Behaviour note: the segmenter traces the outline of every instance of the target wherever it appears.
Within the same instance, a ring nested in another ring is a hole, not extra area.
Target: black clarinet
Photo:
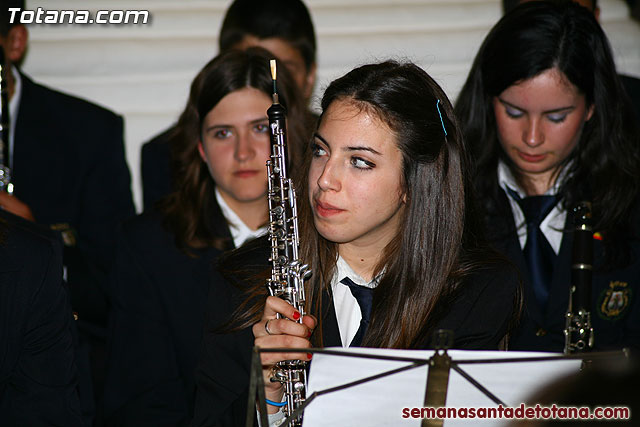
[[[10,194],[15,190],[11,179],[9,144],[9,90],[7,76],[8,70],[5,63],[5,56],[4,49],[0,46],[0,147],[0,191],[4,191]]]
[[[572,251],[572,261],[570,293],[564,333],[565,337],[565,343],[564,354],[588,351],[593,348],[594,336],[590,312],[593,269],[593,235],[591,215],[591,205],[588,201],[579,202],[573,211],[574,229],[574,235]]]

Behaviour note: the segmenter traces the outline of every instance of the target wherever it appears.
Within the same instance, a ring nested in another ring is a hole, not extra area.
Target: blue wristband
[[[265,399],[266,403],[273,406],[278,407],[283,407],[287,404],[286,400],[285,402],[275,402],[271,400],[267,399]]]

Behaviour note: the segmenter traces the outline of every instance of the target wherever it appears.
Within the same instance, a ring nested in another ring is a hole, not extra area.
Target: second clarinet
[[[565,338],[564,354],[569,354],[577,352],[585,352],[593,349],[594,339],[594,333],[591,321],[590,307],[591,303],[591,293],[593,269],[593,235],[591,213],[591,204],[587,202],[580,202],[574,209],[573,214],[575,227],[574,231],[572,261],[572,269],[570,289],[569,304],[565,320],[566,324],[564,332]]]
[[[297,209],[295,190],[288,174],[286,128],[286,112],[284,107],[279,103],[276,84],[276,61],[272,59],[270,63],[274,88],[273,93],[273,104],[267,111],[269,122],[271,149],[271,158],[267,163],[268,178],[269,234],[271,245],[272,274],[267,284],[269,294],[286,300],[301,314],[299,323],[305,314],[305,297],[304,282],[311,274],[310,266],[301,264],[299,257],[299,239]],[[306,396],[307,373],[306,372],[307,362],[299,360],[288,360],[277,363],[272,380],[283,384],[285,401],[284,412],[287,417],[291,417],[295,410],[303,404]],[[300,414],[289,420],[291,426],[302,426],[302,415]]]

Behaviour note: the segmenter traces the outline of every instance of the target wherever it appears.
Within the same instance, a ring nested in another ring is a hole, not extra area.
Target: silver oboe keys
[[[271,246],[272,275],[267,284],[270,295],[281,298],[290,303],[300,314],[298,322],[302,324],[302,318],[305,314],[305,298],[304,281],[312,274],[309,266],[301,263],[298,256],[299,238],[296,197],[295,190],[287,172],[286,111],[279,102],[276,85],[276,62],[271,60],[271,69],[274,87],[273,96],[273,104],[268,110],[271,147],[271,156],[267,163],[268,181],[269,231]],[[306,372],[307,362],[299,360],[290,360],[277,363],[271,380],[283,383],[286,404],[283,409],[286,416],[290,416],[305,402],[307,381]],[[292,426],[302,426],[302,415],[290,421]]]

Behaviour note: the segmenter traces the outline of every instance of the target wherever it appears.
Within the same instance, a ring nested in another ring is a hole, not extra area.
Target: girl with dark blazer
[[[482,44],[456,105],[466,141],[473,153],[477,194],[484,208],[485,227],[494,247],[513,261],[523,273],[525,280],[525,308],[520,326],[511,338],[511,349],[561,351],[564,345],[565,314],[568,308],[573,235],[572,210],[581,201],[591,201],[595,259],[590,310],[597,350],[640,346],[640,308],[638,300],[640,264],[638,193],[640,174],[640,143],[630,104],[617,75],[609,43],[593,14],[573,2],[545,2],[526,2],[504,16],[490,32]]]
[[[454,331],[454,348],[477,349],[498,349],[518,309],[518,281],[515,270],[485,247],[472,205],[466,155],[453,109],[443,91],[421,68],[409,63],[385,62],[357,68],[332,83],[323,95],[321,119],[297,180],[301,261],[310,265],[314,273],[306,283],[307,314],[303,316],[284,300],[267,295],[264,278],[270,275],[268,258],[270,247],[267,239],[259,239],[225,257],[221,263],[226,279],[233,283],[230,308],[210,317],[197,373],[198,391],[193,425],[243,425],[247,399],[249,357],[253,344],[265,348],[305,348],[331,345],[421,349],[432,347],[432,333],[439,328]],[[278,403],[283,395],[281,383],[269,381],[275,362],[290,359],[310,360],[311,355],[296,353],[262,354],[267,398]],[[370,309],[358,300],[357,284],[369,295]],[[268,406],[271,415],[279,417],[278,407]],[[217,310],[212,299],[207,310]]]
[[[213,264],[223,251],[239,246],[246,240],[264,233],[268,214],[266,161],[270,156],[267,110],[271,104],[271,81],[268,61],[274,57],[262,48],[243,51],[229,51],[211,60],[195,78],[186,107],[171,138],[175,177],[179,189],[161,201],[155,210],[143,214],[124,224],[119,236],[117,259],[113,272],[111,294],[113,306],[110,322],[109,367],[105,392],[105,414],[108,425],[164,426],[185,424],[191,418],[195,388],[194,373],[204,320],[205,304],[209,292],[215,295],[223,284],[210,277]],[[288,108],[291,120],[291,157],[298,159],[305,131],[297,123],[304,123],[304,104],[290,75],[281,67],[279,78],[282,103]]]

